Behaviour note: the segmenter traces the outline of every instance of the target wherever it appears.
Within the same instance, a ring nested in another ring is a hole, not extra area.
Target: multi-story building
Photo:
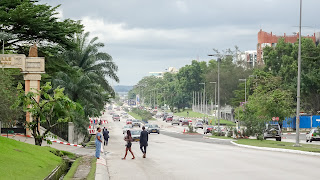
[[[285,32],[283,36],[278,36],[273,34],[272,32],[270,33],[264,31],[263,32],[261,28],[258,34],[257,55],[257,63],[259,64],[263,64],[263,48],[268,47],[266,46],[275,47],[277,43],[280,38],[284,38],[285,42],[291,43],[295,43],[298,39],[299,38],[299,34],[298,33],[294,35],[286,35],[286,33]],[[316,38],[316,33],[315,33],[311,36],[303,36],[303,38],[309,38],[313,40],[316,44],[316,40],[318,40],[319,43],[319,38],[320,37]]]
[[[257,50],[250,50],[242,52],[238,53],[240,52],[236,53],[238,54],[237,59],[238,62],[237,63],[241,66],[249,68],[254,67],[257,65]]]
[[[168,67],[170,68],[166,69],[166,72],[153,72],[149,72],[150,77],[151,76],[154,76],[158,78],[163,78],[164,75],[167,71],[169,73],[173,73],[174,74],[179,72],[179,70],[173,67]]]

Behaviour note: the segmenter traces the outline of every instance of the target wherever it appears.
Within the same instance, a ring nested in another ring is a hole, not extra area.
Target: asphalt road
[[[220,143],[204,139],[199,135],[197,136],[183,135],[179,133],[180,129],[176,132],[173,127],[163,127],[160,134],[151,134],[149,137],[149,145],[147,151],[147,158],[143,159],[138,143],[133,143],[132,149],[136,157],[133,161],[129,153],[126,160],[120,160],[124,156],[125,148],[125,142],[123,139],[122,128],[125,123],[125,118],[118,122],[113,122],[110,115],[106,115],[109,121],[108,128],[110,132],[109,146],[105,147],[107,166],[111,180],[124,179],[136,179],[140,180],[149,179],[159,179],[163,180],[172,179],[222,179],[253,180],[288,179],[292,180],[297,179],[313,179],[318,177],[318,168],[320,157],[309,156],[277,152],[262,151],[236,147],[231,145],[226,141],[219,140]]]

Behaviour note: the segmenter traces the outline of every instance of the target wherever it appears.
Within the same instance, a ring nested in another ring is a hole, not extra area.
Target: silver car
[[[132,120],[132,126],[136,126],[140,127],[141,125],[140,121],[138,120]]]
[[[281,141],[281,129],[279,125],[280,124],[266,124],[266,128],[264,132],[264,139],[271,138],[275,138],[277,142],[278,141]]]
[[[194,128],[198,129],[199,128],[203,129],[203,123],[199,121],[195,123]]]
[[[132,125],[125,125],[123,128],[123,134],[124,134],[128,131],[126,130],[131,130],[132,129]]]
[[[158,125],[151,125],[148,129],[148,130],[149,135],[151,133],[156,133],[160,134],[160,129]]]

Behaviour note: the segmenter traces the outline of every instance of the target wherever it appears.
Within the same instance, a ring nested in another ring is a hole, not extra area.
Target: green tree
[[[72,113],[76,110],[81,111],[82,107],[78,104],[69,99],[63,92],[65,90],[62,88],[58,88],[54,89],[52,94],[49,93],[52,88],[51,84],[47,83],[46,85],[41,87],[41,89],[34,92],[30,92],[26,93],[23,89],[21,83],[18,87],[19,94],[18,95],[18,99],[13,106],[15,108],[21,105],[23,106],[23,110],[30,113],[32,117],[33,121],[31,122],[26,122],[26,127],[30,129],[33,136],[35,140],[35,145],[41,146],[44,139],[52,127],[53,127],[62,122],[66,122],[71,121],[72,117]],[[45,132],[41,133],[39,127],[40,123],[47,123],[47,128]],[[36,97],[40,97],[38,102]]]
[[[109,54],[99,51],[99,48],[103,47],[104,43],[97,43],[98,38],[96,37],[89,41],[88,40],[89,33],[79,34],[72,40],[76,43],[76,48],[72,50],[65,50],[58,58],[59,64],[55,65],[61,70],[53,75],[53,83],[54,87],[61,87],[65,88],[65,91],[72,100],[80,103],[83,107],[85,112],[85,116],[99,116],[104,109],[104,105],[110,98],[115,96],[114,90],[106,79],[108,77],[118,82],[120,81],[116,74],[118,68],[114,63],[111,56]]]
[[[281,87],[282,81],[281,77],[274,76],[270,73],[266,73],[262,71],[257,71],[257,76],[256,80],[258,85],[254,87],[253,94],[249,96],[247,103],[243,106],[238,107],[235,111],[238,119],[240,119],[246,126],[248,128],[251,135],[257,134],[258,136],[262,134],[266,123],[270,122],[272,119],[272,117],[279,117],[280,121],[278,122],[282,125],[282,121],[287,117],[289,117],[294,114],[294,100],[291,92],[282,88]]]
[[[18,106],[19,107],[11,108],[7,108],[12,106],[17,99],[17,91],[15,87],[14,87],[12,75],[11,71],[2,69],[1,71],[0,69],[0,80],[1,78],[0,85],[0,118],[2,122],[12,126],[14,126],[17,121],[18,120],[22,118],[22,108]]]
[[[317,47],[314,42],[310,39],[302,39],[302,56],[301,79],[302,84],[301,87],[301,105],[303,111],[308,112],[315,114],[320,110],[320,97],[319,93],[320,85],[319,76],[320,64],[318,63],[320,60],[320,46]],[[265,72],[271,72],[273,75],[282,77],[283,81],[282,85],[284,88],[290,90],[296,97],[297,79],[297,69],[298,47],[298,43],[293,44],[289,43],[285,43],[283,39],[280,39],[275,48],[269,47],[264,49]]]
[[[36,41],[40,42],[42,46],[50,47],[58,45],[65,48],[70,48],[75,46],[72,41],[74,33],[78,33],[82,31],[83,26],[78,22],[68,19],[61,21],[55,16],[57,14],[56,10],[60,6],[52,7],[46,4],[40,4],[27,0],[0,0],[0,30],[5,32],[10,33],[16,37],[15,39],[6,42],[5,45],[8,48],[15,50],[19,53],[24,53],[29,49],[22,47],[26,42],[30,44]]]

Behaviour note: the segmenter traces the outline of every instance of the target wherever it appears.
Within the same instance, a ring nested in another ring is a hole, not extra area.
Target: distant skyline
[[[91,37],[98,36],[100,41],[107,45],[100,50],[109,53],[119,67],[118,75],[120,79],[120,85],[134,85],[149,72],[158,72],[170,67],[180,68],[194,60],[207,61],[211,59],[206,55],[212,53],[212,48],[223,50],[237,46],[243,51],[248,50],[256,50],[257,42],[257,35],[260,29],[278,35],[298,33],[299,13],[299,1],[287,0],[224,0],[202,0],[198,1],[188,0],[163,0],[159,1],[153,0],[118,0],[114,1],[108,0],[96,0],[92,1],[82,0],[41,0],[40,3],[47,3],[53,6],[61,4],[58,17],[62,19],[69,18],[82,21],[85,26],[85,31],[91,32]],[[320,0],[303,1],[303,17],[302,22],[303,26],[308,26],[302,29],[302,34],[307,35],[319,31],[319,23],[316,18],[317,10],[320,5]],[[111,81],[110,84],[118,85]]]

